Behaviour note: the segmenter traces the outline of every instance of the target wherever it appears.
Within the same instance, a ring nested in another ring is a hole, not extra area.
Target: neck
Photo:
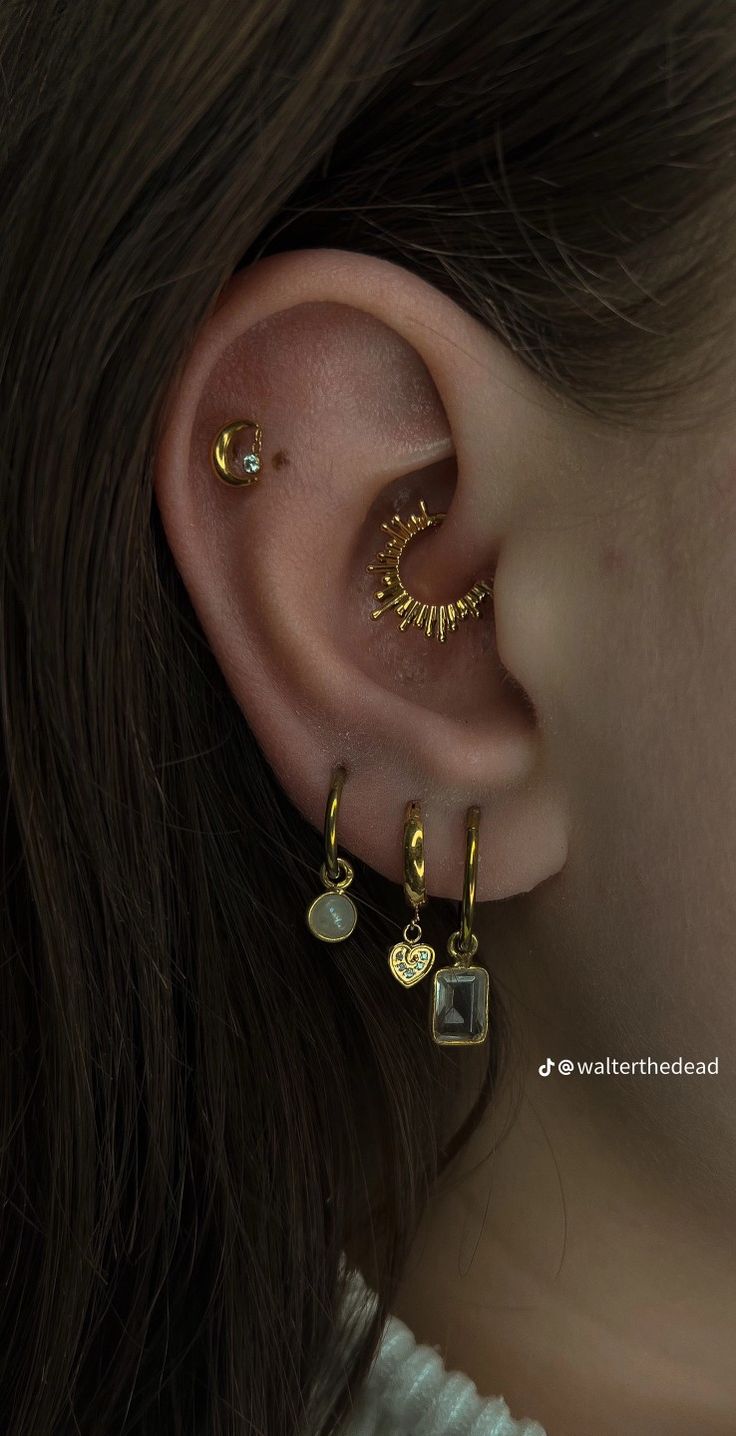
[[[422,1342],[439,1346],[449,1368],[467,1371],[483,1394],[503,1394],[514,1415],[534,1417],[554,1436],[703,1436],[732,1436],[736,1407],[735,1316],[736,1261],[722,1213],[714,1211],[680,1172],[682,1153],[669,1164],[651,1156],[657,1144],[656,1098],[666,1079],[649,1079],[649,1133],[641,1116],[625,1121],[626,1089],[616,1077],[540,1076],[537,1068],[556,1047],[545,1018],[543,1044],[528,1023],[523,1042],[525,1057],[510,1064],[488,1114],[430,1204],[395,1309]],[[515,1007],[509,993],[511,1027],[518,1035],[527,1002]]]

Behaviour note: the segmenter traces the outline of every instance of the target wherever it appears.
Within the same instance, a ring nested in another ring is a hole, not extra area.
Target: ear
[[[512,562],[504,577],[504,551],[513,547],[514,518],[546,421],[532,377],[472,318],[432,286],[388,262],[352,253],[307,250],[270,257],[233,276],[201,330],[166,407],[155,464],[155,490],[168,542],[205,634],[246,719],[285,791],[302,814],[321,830],[331,770],[340,761],[348,771],[339,814],[338,846],[397,882],[402,877],[402,822],[407,799],[423,801],[428,892],[457,899],[462,889],[465,811],[470,804],[482,807],[478,899],[498,898],[528,890],[560,869],[568,852],[565,798],[546,773],[541,733],[527,679],[549,659],[534,639],[537,595]],[[416,511],[422,497],[429,512],[446,512],[445,522],[411,542],[401,572],[417,597],[437,602],[454,599],[481,578],[494,582],[493,596],[442,643],[413,626],[401,632],[395,611],[372,620],[378,578],[366,568],[388,541],[381,522]],[[212,443],[223,426],[250,417],[263,427],[262,469],[251,487],[232,487],[214,475]]]

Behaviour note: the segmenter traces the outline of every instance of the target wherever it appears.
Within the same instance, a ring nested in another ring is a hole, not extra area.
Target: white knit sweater
[[[345,1436],[546,1436],[543,1428],[537,1421],[513,1419],[502,1397],[482,1398],[470,1377],[458,1372],[448,1372],[438,1352],[429,1346],[418,1345],[410,1329],[396,1317],[390,1317],[385,1328],[375,1363],[357,1398],[345,1431]],[[370,1300],[371,1294],[362,1286],[363,1300]],[[361,1281],[357,1279],[355,1295],[359,1298]]]

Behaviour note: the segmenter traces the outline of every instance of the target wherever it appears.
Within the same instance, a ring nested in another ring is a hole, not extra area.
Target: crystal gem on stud
[[[245,472],[253,474],[258,473],[261,467],[261,463],[259,455],[251,452],[243,456],[242,461]]]

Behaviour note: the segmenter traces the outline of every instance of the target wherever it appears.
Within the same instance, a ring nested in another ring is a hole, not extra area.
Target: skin
[[[424,803],[429,894],[457,897],[461,889],[465,808],[481,806],[478,935],[513,1034],[502,1086],[486,1120],[427,1211],[397,1308],[422,1340],[440,1344],[447,1361],[559,1436],[731,1436],[736,1405],[736,1267],[733,1206],[736,1109],[731,1049],[736,977],[731,951],[736,909],[731,857],[736,841],[736,622],[736,483],[732,420],[622,428],[583,415],[542,386],[477,320],[401,268],[355,254],[298,252],[261,261],[230,281],[200,332],[168,405],[156,459],[156,494],[169,542],[205,632],[249,723],[291,800],[320,829],[330,769],[339,757],[350,769],[339,816],[341,845],[395,881],[401,881],[401,823],[408,796]],[[420,498],[448,513],[442,528],[416,543],[405,568],[419,597],[452,598],[479,576],[494,576],[494,604],[441,645],[387,617],[371,621],[372,583],[364,568],[381,547],[380,521]],[[224,422],[253,415],[264,427],[264,475],[253,489],[232,490],[211,475],[208,446]],[[593,1058],[720,1059],[717,1076],[539,1076],[544,1058]]]

